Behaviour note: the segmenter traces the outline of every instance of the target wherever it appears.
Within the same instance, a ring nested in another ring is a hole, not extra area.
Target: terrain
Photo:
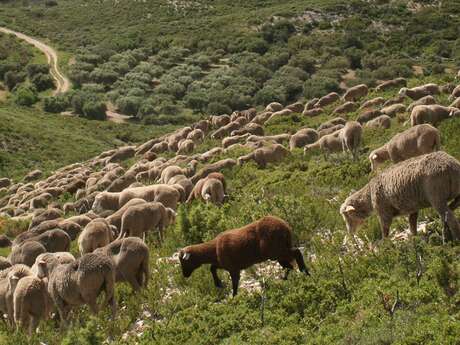
[[[338,209],[347,196],[373,178],[367,154],[406,128],[407,111],[392,119],[391,129],[365,129],[363,143],[356,160],[340,152],[327,157],[317,150],[304,155],[302,149],[295,149],[285,160],[262,169],[252,162],[223,171],[228,184],[229,200],[221,207],[200,202],[179,206],[176,223],[168,228],[162,245],[153,237],[149,238],[151,278],[148,288],[135,295],[127,285],[118,284],[116,293],[120,311],[115,323],[110,320],[108,309],[93,317],[86,308],[75,310],[71,327],[61,334],[53,320],[47,321],[31,339],[0,324],[0,344],[211,344],[355,344],[370,345],[399,344],[457,344],[460,337],[460,246],[441,242],[442,222],[431,208],[421,212],[419,236],[409,237],[406,218],[398,218],[393,224],[389,240],[380,241],[380,229],[376,216],[370,217],[358,233],[363,248],[342,245],[347,231]],[[74,90],[67,95],[95,93],[105,102],[109,98],[120,106],[130,104],[125,98],[148,99],[154,110],[151,114],[130,113],[144,123],[117,124],[44,112],[40,106],[22,107],[7,101],[0,105],[0,176],[20,181],[27,172],[40,167],[47,175],[65,165],[86,160],[114,147],[141,143],[220,112],[239,110],[255,105],[260,113],[270,101],[300,102],[362,82],[374,85],[379,81],[399,76],[407,77],[409,87],[434,82],[442,85],[455,82],[459,59],[459,10],[454,1],[442,1],[436,8],[424,1],[377,1],[372,8],[367,2],[326,0],[316,1],[108,1],[94,2],[62,0],[52,7],[43,2],[0,2],[0,25],[34,36],[74,57],[75,64],[64,63],[61,69],[73,76]],[[225,287],[221,290],[215,288],[207,266],[199,269],[187,280],[171,256],[184,246],[208,240],[224,230],[244,225],[268,214],[279,216],[291,225],[312,277],[295,272],[284,282],[278,265],[271,261],[245,271],[238,296],[232,299],[229,276],[220,271]],[[322,115],[308,118],[297,112],[266,124],[264,134],[294,133],[302,127],[315,128],[332,117],[333,106],[327,107]],[[441,122],[442,149],[460,160],[460,117]],[[197,96],[191,104],[183,100],[183,92],[173,95],[170,83],[180,80],[181,86],[218,101],[207,103]],[[282,38],[261,44],[258,28],[285,18],[272,34]],[[78,85],[75,72],[98,69],[115,79],[90,79]],[[24,224],[1,217],[0,232],[9,234],[24,231]],[[236,158],[250,151],[246,148],[235,148],[214,158],[211,162],[226,158]],[[207,137],[192,153],[202,153],[222,143]],[[396,96],[398,88],[383,92],[372,91],[365,99]],[[350,14],[352,18],[333,30],[327,23]],[[312,15],[320,22],[312,29],[302,29]],[[168,86],[159,91],[149,83],[153,78]],[[215,57],[202,65],[195,54]],[[450,104],[446,94],[436,96],[437,103]],[[289,22],[294,18],[296,33],[289,33]],[[74,195],[67,195],[58,202],[74,201]],[[359,111],[346,114],[348,120],[357,118]],[[121,164],[126,168],[135,162],[129,159]],[[175,154],[168,152],[162,155],[169,159]],[[352,64],[360,57],[360,67]]]

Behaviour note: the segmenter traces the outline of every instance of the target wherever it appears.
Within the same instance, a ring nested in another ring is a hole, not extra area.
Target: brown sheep
[[[289,145],[291,151],[295,149],[296,148],[301,148],[308,144],[311,144],[315,142],[319,139],[319,135],[317,131],[313,129],[309,128],[305,128],[298,131],[291,137]]]
[[[111,192],[120,192],[125,189],[130,185],[135,182],[136,182],[136,178],[134,174],[126,174],[116,179],[107,187],[106,191]]]
[[[290,115],[294,113],[291,110],[287,109],[283,109],[283,110],[276,112],[272,113],[272,114],[268,120],[265,122],[267,123],[274,120],[278,118],[282,118]]]
[[[344,119],[340,117],[338,117],[324,123],[319,126],[317,130],[320,131],[324,129],[330,128],[336,125],[342,124],[340,125],[345,125],[347,121]]]
[[[210,264],[215,287],[221,288],[222,284],[217,274],[217,269],[223,269],[229,272],[232,280],[233,296],[237,294],[240,276],[240,271],[246,269],[255,264],[268,260],[276,260],[286,271],[285,280],[289,272],[293,268],[292,261],[296,261],[300,271],[309,275],[300,250],[292,246],[292,230],[286,222],[276,217],[267,216],[257,221],[240,228],[225,231],[212,240],[207,242],[186,247],[179,251],[179,257],[184,277],[190,277],[194,270],[204,264]]]
[[[198,143],[204,140],[205,135],[203,131],[200,129],[194,129],[187,135],[186,139],[191,140],[196,143]]]
[[[104,247],[96,249],[95,254],[102,254],[111,258],[114,264],[115,272],[115,282],[128,282],[134,291],[139,291],[142,287],[146,288],[149,280],[149,248],[143,241],[136,237],[127,237],[129,238],[118,239]]]
[[[53,196],[49,193],[43,193],[38,196],[31,199],[30,202],[30,209],[37,209],[46,208],[47,206],[53,198]]]
[[[212,139],[221,139],[227,136],[233,131],[239,129],[241,126],[241,124],[235,121],[234,122],[230,122],[230,123],[222,127],[221,127],[212,133],[211,136]]]
[[[25,242],[13,247],[11,253],[9,254],[8,259],[12,265],[18,264],[22,264],[26,265],[30,267],[34,264],[36,257],[41,254],[47,252],[46,248],[40,242],[34,241],[25,241]]]
[[[115,153],[108,158],[107,158],[106,162],[109,163],[124,161],[135,156],[135,147],[133,146],[126,146],[118,149],[117,149]]]
[[[450,107],[460,108],[460,97],[459,97],[455,99],[450,105]]]
[[[231,132],[231,136],[241,136],[246,134],[263,136],[264,134],[264,130],[262,126],[258,124],[254,123],[250,123],[240,129],[236,130],[235,130]]]
[[[365,123],[365,127],[370,128],[380,128],[387,129],[391,127],[391,118],[387,115],[382,115],[378,117]]]
[[[406,107],[405,105],[400,103],[396,103],[385,107],[381,109],[381,111],[382,113],[391,117],[395,117],[398,114],[406,112]]]
[[[405,97],[403,96],[399,96],[398,94],[398,96],[391,98],[385,101],[385,103],[383,105],[384,108],[390,106],[394,104],[399,104],[404,102],[405,101]]]
[[[164,230],[173,223],[176,215],[175,211],[169,208],[164,207],[164,205],[158,202],[151,202],[147,203],[131,206],[123,213],[121,223],[121,230],[118,239],[126,236],[135,237],[145,237],[150,230],[158,228],[160,242],[163,242],[164,234]]]
[[[91,218],[85,215],[78,215],[66,219],[66,221],[75,223],[79,225],[81,227],[85,227],[91,220]]]
[[[343,150],[342,141],[340,135],[340,130],[330,134],[324,135],[316,142],[312,144],[306,145],[304,148],[304,154],[314,149],[319,149],[323,151],[327,155],[333,152],[338,152]]]
[[[182,168],[178,166],[175,165],[169,166],[162,170],[159,181],[159,183],[165,183],[163,184],[169,183],[169,182],[174,176],[178,175],[182,175],[189,176],[194,174],[195,172],[196,166],[198,165],[198,161],[194,160],[192,161],[191,161],[188,168]]]
[[[459,224],[452,211],[460,204],[460,163],[454,158],[443,152],[440,151],[416,157],[390,167],[375,177],[363,188],[346,199],[342,205],[340,211],[345,221],[349,233],[353,234],[359,225],[375,210],[379,219],[383,238],[388,237],[391,224],[394,217],[400,215],[409,215],[409,221],[410,229],[413,234],[417,234],[417,220],[419,210],[431,206],[436,210],[444,222],[445,234],[448,239],[460,239],[460,229]],[[448,201],[454,199],[453,203],[448,206]]]
[[[344,94],[342,98],[346,101],[353,101],[353,102],[367,95],[369,91],[368,86],[364,84],[360,84],[355,86],[348,89]]]
[[[202,192],[203,187],[205,182],[208,178],[217,179],[221,182],[224,190],[224,195],[226,192],[226,183],[225,178],[223,174],[219,172],[213,172],[209,174],[204,178],[200,179],[195,185],[186,202],[186,203],[190,203],[192,200],[201,198]]]
[[[385,101],[386,100],[382,97],[377,97],[372,99],[371,99],[364,102],[359,108],[360,110],[367,109],[372,109],[383,104]]]
[[[71,239],[69,235],[63,230],[59,229],[52,229],[39,234],[34,234],[25,241],[35,241],[41,243],[45,248],[47,252],[54,252],[69,251],[70,249]]]
[[[434,126],[436,126],[442,121],[449,118],[449,117],[460,116],[460,110],[457,108],[447,107],[439,105],[421,105],[415,107],[412,111],[410,119],[411,121],[411,126],[427,123],[431,124]]]
[[[1,256],[0,257],[0,271],[4,270],[12,266],[11,262],[6,258]]]
[[[344,126],[343,124],[340,124],[330,127],[320,130],[318,130],[319,138],[321,138],[327,135],[336,133],[336,132],[341,130]]]
[[[39,179],[43,175],[42,171],[37,169],[38,170],[34,170],[28,173],[23,179],[24,182],[28,182],[33,181]]]
[[[282,110],[284,108],[283,105],[277,102],[273,102],[266,106],[265,111],[268,112],[276,112]]]
[[[363,128],[360,123],[356,121],[349,121],[341,131],[340,129],[340,137],[342,142],[343,152],[348,151],[352,153],[353,157],[356,157],[359,146],[361,145]]]
[[[305,116],[310,117],[314,117],[319,115],[323,113],[324,111],[324,109],[319,107],[315,107],[307,110],[307,109],[303,111],[302,115]]]
[[[107,216],[106,221],[110,224],[108,225],[115,226],[120,232],[121,228],[121,220],[124,213],[129,207],[146,203],[146,201],[142,199],[136,198],[134,198],[129,201],[118,210],[108,217]]]
[[[429,83],[431,84],[427,84],[409,89],[405,87],[401,88],[399,92],[400,97],[401,96],[406,96],[414,100],[417,100],[425,96],[430,95],[435,95],[440,94],[440,89],[438,85],[433,83]]]
[[[277,144],[269,146],[260,148],[255,150],[251,153],[247,155],[239,157],[237,161],[239,166],[243,164],[243,163],[253,159],[257,163],[260,168],[265,168],[268,163],[276,163],[284,159],[289,153],[289,152],[283,145]]]
[[[382,115],[382,111],[378,110],[369,109],[360,114],[357,119],[358,122],[363,125],[364,124],[369,121],[374,119]]]
[[[116,313],[116,303],[114,290],[115,280],[115,268],[111,258],[100,254],[89,253],[84,255],[72,263],[59,265],[49,273],[48,291],[57,309],[61,319],[61,329],[66,325],[71,308],[85,304],[89,306],[92,313],[96,314],[99,309],[97,303],[97,299],[101,292],[105,291],[105,299],[104,306],[111,304],[112,312],[112,318],[114,318]]]
[[[265,112],[258,114],[255,118],[251,120],[251,123],[255,123],[260,125],[264,125],[266,121],[270,118],[273,113],[274,112]]]
[[[240,142],[249,137],[251,135],[248,133],[241,135],[234,135],[230,137],[227,137],[222,140],[222,147],[225,148]]]
[[[305,107],[304,108],[304,112],[312,109],[315,108],[316,103],[319,101],[319,98],[314,98],[312,99],[306,103]]]
[[[174,150],[172,149],[171,149],[166,141],[161,141],[163,142],[157,143],[154,145],[152,147],[148,152],[151,152],[155,154],[160,154],[165,152],[169,150],[167,149]]]
[[[334,103],[340,99],[340,98],[339,94],[335,92],[332,92],[320,98],[314,107],[317,108],[323,108]]]
[[[212,127],[217,128],[223,127],[224,126],[230,123],[230,116],[228,115],[221,115],[219,116],[213,116],[211,117],[211,121]]]
[[[302,113],[305,107],[304,107],[303,103],[299,102],[298,102],[291,104],[285,107],[294,113]]]
[[[154,145],[164,140],[163,136],[159,138],[155,138],[148,141],[140,145],[136,148],[136,155],[142,155],[148,152],[153,146]]]
[[[112,228],[106,220],[102,218],[97,218],[88,224],[81,233],[78,238],[78,242],[79,250],[82,255],[93,252],[96,249],[105,246],[113,241],[113,237]]]
[[[391,89],[391,88],[404,87],[407,85],[407,80],[404,78],[396,78],[396,79],[385,81],[379,84],[375,89],[377,92],[384,91]]]
[[[237,164],[236,160],[232,159],[224,159],[219,161],[205,166],[201,169],[193,176],[190,179],[192,183],[196,183],[201,179],[208,176],[211,173],[215,172],[219,172],[225,169],[231,168]]]
[[[456,86],[454,90],[452,92],[450,96],[450,99],[454,99],[460,97],[460,85],[459,85],[457,86]]]
[[[205,152],[198,157],[198,160],[201,162],[206,162],[213,158],[214,157],[222,153],[223,153],[223,148],[219,147],[215,147]]]
[[[407,108],[407,112],[411,112],[415,106],[422,105],[431,105],[436,104],[436,101],[434,97],[430,95],[426,96],[425,96],[411,103]]]
[[[193,140],[187,139],[183,139],[185,140],[180,141],[178,145],[177,155],[178,154],[188,154],[192,153],[195,148],[195,144]]]
[[[380,164],[387,160],[391,160],[394,164],[411,158],[436,151],[440,149],[440,134],[438,130],[429,124],[422,124],[410,128],[401,133],[396,134],[388,143],[372,152],[369,156],[372,170],[375,171]]]
[[[212,126],[211,121],[207,120],[201,120],[199,121],[193,125],[193,128],[196,129],[200,129],[204,134],[208,133],[211,127]]]
[[[201,191],[201,197],[206,203],[209,202],[220,205],[224,202],[225,197],[225,193],[223,184],[220,179],[212,178],[208,176],[202,186]]]
[[[10,179],[8,178],[0,178],[0,188],[6,188],[11,186],[11,184],[12,184]]]
[[[358,108],[358,104],[354,102],[348,101],[334,109],[334,110],[332,113],[333,115],[338,114],[346,114],[354,111]]]
[[[286,141],[289,141],[291,136],[290,134],[277,134],[279,135],[261,136],[252,135],[247,138],[247,142],[273,142],[281,144],[282,143]]]
[[[63,212],[59,209],[51,208],[52,209],[47,209],[36,213],[33,217],[31,222],[29,226],[29,230],[30,229],[36,226],[45,221],[51,220],[64,217],[63,216]]]

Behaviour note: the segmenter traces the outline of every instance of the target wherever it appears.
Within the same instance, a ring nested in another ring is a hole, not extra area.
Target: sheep
[[[283,110],[276,112],[272,113],[272,114],[268,120],[265,122],[267,123],[273,120],[278,118],[282,118],[292,114],[293,112],[291,110],[287,109],[283,109]]]
[[[264,125],[266,121],[270,118],[273,113],[274,112],[265,112],[258,114],[255,118],[251,120],[251,123],[255,123],[260,125]]]
[[[226,125],[222,127],[221,127],[212,133],[211,136],[212,139],[221,139],[227,136],[233,131],[239,129],[242,125],[236,121],[233,121]]]
[[[460,85],[459,85],[455,87],[450,96],[450,99],[454,99],[460,97]]]
[[[314,107],[317,108],[323,108],[334,103],[340,99],[340,98],[339,94],[335,92],[332,92],[320,98]]]
[[[41,254],[36,258],[35,262],[31,268],[32,274],[40,278],[44,278],[47,271],[53,270],[57,265],[71,263],[75,261],[75,257],[71,253],[67,252],[57,252],[55,253],[45,253]],[[46,265],[46,269],[45,271],[43,265]]]
[[[239,136],[247,134],[252,135],[256,135],[263,136],[264,134],[264,130],[262,126],[258,124],[254,123],[250,123],[240,129],[236,130],[235,130],[231,132],[231,136]]]
[[[70,249],[71,239],[69,235],[64,231],[60,229],[54,229],[48,230],[42,233],[36,234],[32,233],[32,236],[25,241],[35,241],[41,243],[45,248],[47,252],[52,252],[69,251]]]
[[[247,142],[274,142],[280,144],[284,142],[285,141],[289,141],[291,136],[290,134],[277,134],[279,135],[264,136],[260,136],[252,135],[247,138]]]
[[[175,149],[170,146],[167,141],[163,141],[159,143],[157,143],[154,145],[152,147],[148,152],[150,152],[156,154],[160,154],[165,152],[169,150],[173,151]]]
[[[45,320],[49,318],[50,312],[52,307],[47,290],[47,282],[35,276],[26,276],[19,280],[17,276],[11,275],[9,279],[11,290],[14,291],[13,296],[14,321],[17,327],[22,327],[29,330],[27,331],[30,338],[39,324],[40,320]]]
[[[209,178],[209,175],[203,184],[201,194],[202,199],[206,202],[210,202],[215,204],[220,205],[224,202],[225,196],[224,187],[222,182],[218,179],[214,178]]]
[[[382,115],[378,117],[365,123],[365,127],[370,128],[380,128],[387,129],[391,127],[391,118],[387,115]]]
[[[186,139],[191,140],[194,142],[198,143],[204,140],[205,135],[203,131],[200,129],[194,129],[187,135]]]
[[[104,247],[96,249],[95,253],[105,255],[111,258],[114,264],[116,282],[128,282],[134,291],[139,291],[142,287],[146,288],[149,280],[149,248],[142,240],[136,237],[127,237],[129,238],[118,239]]]
[[[449,106],[449,107],[460,108],[460,97],[459,97],[455,99]]]
[[[348,89],[344,94],[342,98],[346,101],[354,101],[367,95],[369,91],[368,86],[364,84],[360,84],[355,86]]]
[[[344,119],[340,117],[338,117],[324,123],[319,126],[317,130],[320,131],[324,129],[330,128],[336,125],[342,124],[340,125],[345,125],[347,121]]]
[[[134,174],[126,174],[114,180],[106,189],[106,191],[111,192],[120,192],[125,189],[131,184],[137,181]]]
[[[42,171],[37,169],[38,170],[34,170],[28,173],[23,179],[24,182],[28,182],[36,180],[42,177],[43,173]]]
[[[354,102],[348,101],[334,109],[332,113],[333,114],[344,114],[349,113],[354,111],[358,108],[358,104]]]
[[[307,109],[302,112],[302,115],[308,117],[314,117],[319,115],[323,113],[324,111],[324,109],[319,107],[315,107],[307,110]]]
[[[48,251],[46,249],[40,242],[30,240],[13,247],[11,252],[8,257],[8,259],[13,265],[18,264],[23,264],[29,266],[29,267],[33,265],[37,256]]]
[[[169,186],[170,185],[180,185],[182,188],[184,192],[184,201],[187,199],[191,192],[194,186],[193,185],[189,178],[188,178],[184,175],[177,175],[173,177],[168,181]]]
[[[339,124],[331,127],[325,128],[321,130],[318,130],[319,138],[321,138],[327,135],[335,133],[345,127],[344,126],[343,124]]]
[[[392,166],[375,177],[363,188],[346,199],[339,210],[344,219],[349,233],[353,234],[359,225],[375,210],[379,219],[383,238],[388,237],[391,224],[394,217],[398,215],[409,215],[409,221],[410,229],[413,234],[417,234],[417,219],[419,210],[431,206],[437,211],[444,223],[445,234],[448,239],[460,239],[460,230],[458,222],[452,211],[460,204],[460,162],[443,151],[432,153],[415,157]],[[448,201],[454,199],[453,203],[448,206]]]
[[[113,240],[112,228],[106,220],[102,218],[97,218],[89,223],[84,229],[78,238],[78,244],[79,250],[82,255],[93,252],[96,249],[105,246]]]
[[[316,103],[319,101],[319,98],[314,98],[312,99],[306,103],[305,107],[304,108],[304,112],[312,109],[315,108]]]
[[[1,256],[0,257],[0,271],[1,271],[8,268],[12,266],[11,262],[6,258]]]
[[[78,224],[81,227],[83,227],[87,225],[91,220],[91,218],[86,215],[76,215],[78,216],[73,216],[69,218],[66,219],[66,221]]]
[[[183,139],[185,140],[180,141],[178,145],[177,155],[178,154],[188,154],[192,153],[195,148],[195,144],[193,140],[187,139]]]
[[[0,236],[0,248],[6,248],[11,246],[12,244],[11,240],[5,235],[3,234],[1,235]],[[1,267],[0,269],[1,271]]]
[[[265,111],[268,112],[276,112],[282,110],[284,108],[283,105],[277,102],[273,102],[266,106]]]
[[[117,149],[115,153],[108,158],[107,158],[106,162],[109,163],[124,161],[135,156],[135,147],[133,146],[126,146],[118,149]]]
[[[379,84],[375,89],[377,92],[389,90],[388,89],[399,87],[403,87],[407,86],[407,80],[404,78],[400,78],[402,77],[391,80],[385,81]]]
[[[284,109],[287,109],[293,112],[294,113],[302,113],[305,107],[304,107],[303,103],[299,102],[297,102],[292,104],[291,104],[285,107],[287,108]]]
[[[406,111],[406,107],[405,105],[400,103],[396,103],[385,107],[381,109],[381,113],[387,115],[391,117],[395,117],[396,115],[400,113],[404,113]]]
[[[378,97],[368,100],[361,104],[362,105],[358,108],[361,110],[368,109],[372,109],[375,107],[382,105],[385,101],[386,100],[382,97]]]
[[[61,328],[64,328],[67,322],[69,313],[73,307],[85,304],[89,305],[91,311],[95,314],[99,311],[97,303],[97,299],[101,292],[105,291],[105,300],[104,305],[111,305],[113,319],[116,313],[116,303],[114,290],[115,280],[115,269],[112,260],[106,256],[99,254],[90,253],[84,255],[72,263],[59,265],[49,273],[48,292],[57,308],[61,321]]]
[[[291,151],[295,149],[295,148],[299,148],[303,147],[308,144],[311,144],[315,142],[319,139],[319,135],[317,131],[313,129],[309,128],[305,128],[298,131],[291,137],[289,145]]]
[[[240,228],[225,231],[210,241],[186,247],[180,250],[179,258],[183,275],[187,278],[191,276],[194,270],[204,264],[210,264],[215,287],[221,288],[222,284],[217,274],[217,269],[223,269],[229,272],[232,280],[233,296],[237,295],[240,276],[240,271],[258,263],[268,260],[277,260],[282,267],[286,269],[285,279],[287,279],[289,271],[293,269],[291,262],[295,260],[300,270],[309,276],[309,273],[299,249],[292,246],[292,230],[286,222],[276,217],[266,216],[252,223]]]
[[[36,226],[45,221],[51,220],[64,217],[63,216],[63,212],[59,209],[51,208],[52,209],[47,209],[43,211],[41,211],[35,214],[32,218],[29,228],[30,229]]]
[[[357,118],[357,122],[358,122],[362,125],[369,121],[370,121],[382,115],[382,111],[378,110],[369,109],[360,114]]]
[[[159,183],[167,184],[174,176],[178,175],[182,175],[189,176],[194,174],[198,161],[195,160],[190,163],[190,166],[192,167],[184,169],[180,167],[175,165],[169,166],[162,170],[159,181]]]
[[[212,127],[217,128],[223,127],[224,126],[230,123],[230,116],[228,115],[221,115],[219,116],[213,116],[211,117],[211,121]]]
[[[226,183],[225,178],[223,174],[219,172],[213,172],[201,179],[196,183],[186,202],[186,203],[190,203],[192,200],[201,198],[202,196],[202,192],[204,184],[208,178],[217,179],[222,183],[224,194],[225,196],[226,190]]]
[[[193,125],[193,128],[196,129],[200,129],[204,134],[208,133],[212,125],[210,120],[201,120],[199,121]]]
[[[434,97],[430,95],[426,96],[425,96],[413,102],[408,106],[406,110],[407,112],[411,112],[415,106],[422,105],[431,105],[436,104],[436,101]]]
[[[230,146],[240,142],[249,137],[251,135],[248,133],[241,135],[234,135],[230,137],[227,137],[222,140],[222,146],[223,148],[227,148]]]
[[[438,85],[433,83],[429,83],[431,84],[427,84],[409,89],[405,87],[401,88],[399,92],[400,97],[401,96],[406,96],[414,100],[417,100],[425,96],[430,95],[435,95],[440,94],[440,89]]]
[[[387,107],[394,104],[404,103],[405,99],[405,97],[403,96],[399,96],[398,94],[398,96],[391,98],[385,101],[385,104],[384,102],[383,107]]]
[[[270,146],[260,148],[255,150],[251,153],[247,155],[239,157],[237,161],[239,166],[248,161],[253,159],[257,163],[260,168],[265,168],[268,163],[275,163],[280,161],[286,157],[290,153],[285,147],[280,144],[275,144]]]
[[[8,178],[0,178],[0,188],[5,188],[10,187],[12,183],[10,179]]]
[[[164,140],[163,136],[159,138],[155,138],[148,141],[140,145],[136,148],[136,155],[142,155],[148,152],[153,146],[154,145]]]
[[[207,176],[211,173],[215,172],[219,172],[224,169],[233,167],[237,164],[236,160],[232,159],[224,159],[219,161],[205,166],[196,173],[190,179],[192,183],[196,183],[201,179]]]
[[[350,121],[346,123],[344,128],[340,130],[340,136],[342,143],[343,151],[350,151],[354,157],[356,157],[357,151],[361,144],[362,138],[362,127],[360,123],[356,121]]]
[[[312,144],[306,145],[304,148],[304,154],[314,149],[320,149],[325,152],[327,156],[329,153],[341,151],[343,150],[342,141],[340,135],[340,130],[333,133],[322,136],[319,140]]]
[[[163,242],[163,235],[164,231],[169,225],[173,223],[176,214],[174,210],[167,208],[162,204],[158,202],[151,202],[128,207],[122,216],[121,223],[121,229],[118,239],[126,236],[135,237],[143,237],[150,230],[158,227],[160,242]]]
[[[375,171],[380,164],[389,159],[394,163],[397,163],[408,159],[414,157],[422,155],[436,151],[440,149],[440,134],[438,130],[429,124],[422,124],[410,128],[401,133],[396,134],[390,141],[381,147],[375,150],[369,155],[372,171]]]
[[[111,215],[106,218],[106,222],[107,221],[109,225],[114,226],[119,230],[121,230],[121,222],[122,216],[124,213],[129,207],[146,203],[147,202],[143,199],[138,198],[134,198],[128,201],[128,202],[115,212]]]
[[[436,126],[442,121],[449,118],[449,117],[460,116],[460,110],[457,108],[441,106],[442,105],[419,105],[412,110],[410,118],[411,122],[411,126],[414,126],[420,124],[428,123]]]

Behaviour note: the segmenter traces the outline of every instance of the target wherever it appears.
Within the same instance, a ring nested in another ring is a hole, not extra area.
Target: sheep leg
[[[212,276],[214,281],[215,286],[218,288],[222,288],[223,286],[223,285],[221,281],[218,276],[217,271],[217,267],[215,265],[211,265],[210,269],[211,271]]]
[[[139,283],[136,278],[132,275],[130,275],[127,279],[129,283],[135,292],[139,291],[141,287]]]
[[[409,215],[409,225],[411,233],[415,236],[416,234],[417,236],[417,224],[418,212],[416,212]]]
[[[240,277],[240,271],[232,271],[234,272],[230,272],[232,282],[233,296],[234,297],[237,295],[239,283]]]
[[[28,333],[29,331],[29,337],[31,337],[33,333],[34,333],[38,326],[39,320],[39,318],[35,316],[31,316],[30,319]]]
[[[302,254],[298,248],[296,248],[292,250],[292,254],[297,264],[300,271],[305,273],[308,277],[310,274],[305,264]]]
[[[294,268],[291,263],[287,261],[279,260],[278,262],[285,270],[286,268],[285,273],[283,277],[283,280],[287,280],[289,275],[290,271],[294,269]]]
[[[454,214],[451,209],[447,207],[446,209],[441,209],[438,211],[444,224],[444,230],[446,238],[447,241],[451,241],[456,239],[460,241],[460,227],[458,222]]]
[[[379,215],[379,220],[381,228],[382,234],[382,239],[384,239],[388,237],[389,236],[390,228],[392,221],[392,217],[388,216],[389,215],[385,216]]]

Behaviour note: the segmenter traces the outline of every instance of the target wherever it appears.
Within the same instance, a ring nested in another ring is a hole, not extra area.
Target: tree
[[[95,101],[91,100],[87,102],[86,102],[83,107],[83,112],[84,116],[90,119],[99,120],[105,120],[106,118],[106,113],[107,109],[105,103],[101,101]]]
[[[38,98],[36,90],[33,86],[25,85],[21,85],[23,86],[19,86],[15,92],[14,96],[14,100],[16,104],[23,106],[30,106],[37,102]]]

